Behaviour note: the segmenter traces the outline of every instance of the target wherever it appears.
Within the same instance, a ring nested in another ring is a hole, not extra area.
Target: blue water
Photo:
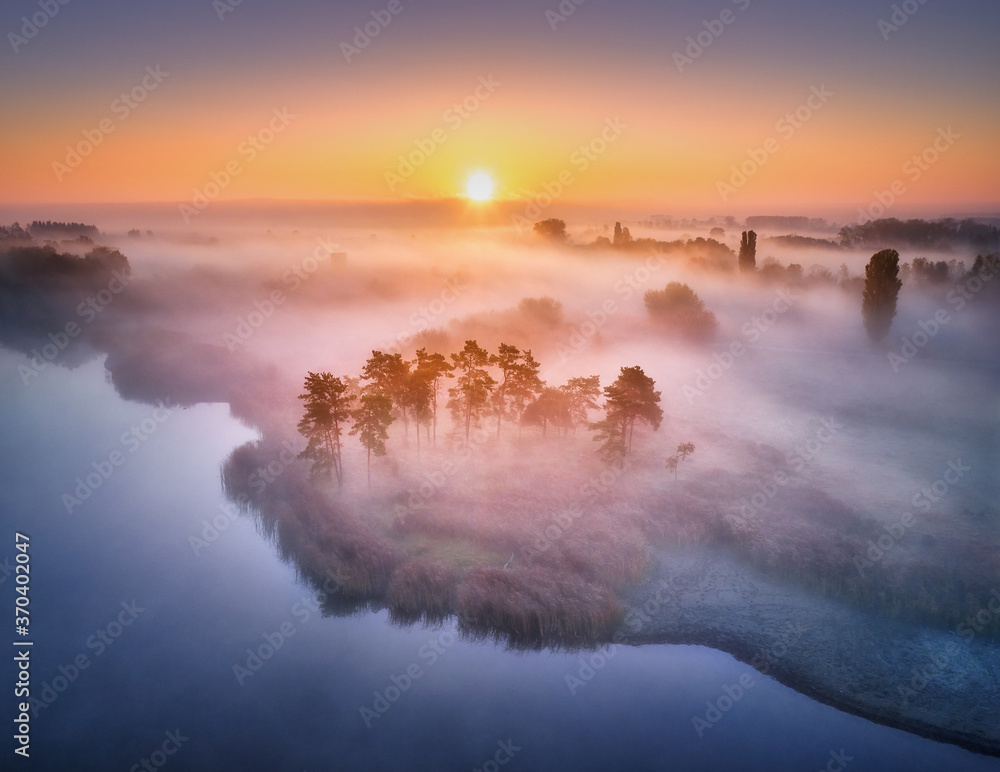
[[[32,696],[52,698],[31,721],[30,761],[14,756],[12,731],[2,741],[4,769],[127,770],[149,758],[150,769],[196,770],[822,770],[844,756],[849,770],[997,770],[1000,762],[844,714],[796,693],[721,652],[697,646],[614,647],[581,673],[589,678],[572,693],[566,676],[581,676],[580,654],[516,654],[456,639],[453,627],[396,629],[382,613],[345,618],[321,618],[308,591],[245,517],[231,522],[223,515],[218,467],[232,448],[255,435],[229,417],[226,405],[205,405],[158,414],[151,405],[123,402],[106,381],[99,361],[71,371],[50,367],[25,387],[16,371],[22,357],[0,350],[0,510],[3,520],[0,560],[13,558],[15,530],[31,536]],[[70,513],[63,498],[117,450],[121,463]],[[741,679],[752,684],[701,737],[692,723]],[[205,521],[221,517],[226,527],[196,554],[189,537],[202,535]],[[15,697],[7,687],[2,702],[4,727],[13,727]],[[14,582],[6,577],[0,587],[3,606],[13,607]],[[268,637],[278,650],[258,662],[246,650],[268,654]],[[4,661],[5,683],[14,683],[11,656]],[[122,438],[134,425],[143,439]],[[1,639],[14,636],[10,617]]]

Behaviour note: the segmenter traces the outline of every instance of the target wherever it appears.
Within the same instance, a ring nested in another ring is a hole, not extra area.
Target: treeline
[[[735,253],[729,247],[713,238],[700,237],[686,240],[662,241],[651,238],[634,238],[627,227],[623,227],[620,222],[616,222],[612,238],[600,235],[591,243],[579,246],[583,249],[610,249],[668,256],[683,256],[688,258],[692,265],[720,270],[732,270],[735,266]],[[534,233],[541,238],[560,244],[569,244],[569,239],[565,221],[555,218],[537,221],[533,227]],[[720,228],[713,228],[713,236],[724,237],[724,231]]]
[[[99,236],[100,232],[96,226],[73,222],[42,221],[36,220],[30,223],[27,230],[34,236],[38,237],[47,235],[70,236],[86,236],[90,237]]]
[[[0,226],[0,241],[8,240],[21,241],[32,241],[31,235],[26,229],[22,228],[17,221],[10,226]]]
[[[623,227],[620,222],[616,222],[614,231],[611,239],[604,236],[597,237],[590,247],[604,249],[613,249],[631,252],[639,252],[669,256],[674,255],[685,255],[694,266],[723,270],[730,270],[736,267],[735,254],[729,247],[713,238],[698,237],[694,239],[666,241],[643,237],[639,238],[633,237],[628,227]]]
[[[447,356],[420,348],[412,360],[404,360],[402,355],[373,351],[358,378],[309,371],[300,397],[306,405],[297,429],[308,441],[299,457],[312,460],[312,476],[336,477],[338,488],[343,486],[342,444],[344,432],[357,437],[367,453],[368,482],[370,486],[371,458],[386,455],[389,425],[400,419],[407,439],[413,423],[419,453],[421,432],[436,445],[439,402],[445,391],[453,428],[467,443],[473,426],[479,427],[487,417],[495,422],[495,433],[499,439],[505,422],[518,426],[539,426],[544,438],[550,425],[565,434],[582,426],[594,431],[601,455],[610,463],[622,464],[631,449],[636,422],[658,429],[663,416],[654,382],[639,366],[623,367],[615,382],[601,390],[599,376],[574,377],[561,386],[548,386],[538,376],[540,365],[530,352],[502,342],[493,354],[473,340],[467,340],[462,350]],[[590,411],[604,410],[601,420],[590,422]],[[444,388],[450,378],[455,385]],[[604,406],[597,404],[603,393]]]
[[[878,248],[897,245],[932,250],[947,250],[954,246],[967,245],[978,249],[993,250],[1000,248],[1000,230],[995,226],[981,223],[973,219],[956,220],[952,218],[930,221],[920,219],[900,220],[893,217],[840,228],[840,242],[846,248]]]

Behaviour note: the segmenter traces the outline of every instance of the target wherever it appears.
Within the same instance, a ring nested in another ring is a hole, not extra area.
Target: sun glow
[[[467,183],[466,193],[469,198],[478,201],[485,201],[492,198],[494,186],[491,177],[486,172],[477,172],[470,177]]]

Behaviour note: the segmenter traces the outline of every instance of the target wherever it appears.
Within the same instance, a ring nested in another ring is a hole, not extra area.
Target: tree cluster
[[[544,220],[534,223],[533,229],[534,233],[539,236],[554,241],[562,243],[567,241],[568,237],[565,220],[553,218]]]
[[[454,431],[468,442],[472,426],[479,427],[486,416],[494,420],[498,439],[505,421],[519,426],[540,426],[545,438],[549,425],[564,434],[583,426],[596,431],[601,453],[607,460],[621,463],[631,448],[636,421],[658,428],[663,416],[654,382],[638,366],[623,368],[616,382],[603,389],[605,418],[591,424],[590,412],[601,408],[597,401],[602,392],[598,376],[577,377],[558,387],[547,386],[538,376],[540,366],[530,352],[502,342],[494,354],[468,339],[461,351],[446,356],[419,348],[413,361],[403,360],[402,355],[373,351],[358,378],[310,372],[305,379],[304,412],[297,429],[308,441],[299,458],[312,460],[312,475],[336,478],[339,489],[343,486],[342,440],[345,429],[366,448],[369,486],[372,456],[385,456],[389,425],[399,419],[408,439],[410,423],[414,424],[419,454],[421,431],[436,445],[438,402],[446,379],[455,379],[447,394]]]
[[[972,219],[957,220],[950,218],[934,221],[915,219],[903,221],[893,217],[867,222],[863,224],[844,226],[840,231],[840,241],[847,248],[878,248],[894,244],[901,244],[909,247],[941,251],[959,245],[967,245],[990,250],[1000,248],[1000,230],[995,226],[978,222]]]
[[[704,307],[704,303],[688,285],[680,282],[671,282],[662,290],[649,290],[644,295],[644,302],[651,320],[662,328],[688,340],[699,341],[708,340],[714,335],[718,325],[715,315]]]
[[[36,220],[30,223],[28,230],[32,236],[39,237],[47,235],[72,236],[99,236],[100,232],[96,226],[82,223],[72,222],[42,221]]]

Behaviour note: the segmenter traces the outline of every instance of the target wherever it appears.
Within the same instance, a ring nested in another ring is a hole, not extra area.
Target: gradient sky
[[[553,30],[545,12],[560,8],[558,0],[399,0],[403,10],[348,64],[340,46],[389,2],[322,2],[318,0],[243,0],[219,18],[222,0],[70,0],[30,40],[15,42],[25,16],[44,15],[38,0],[8,0],[0,13],[0,100],[0,203],[188,201],[231,163],[240,170],[219,197],[355,200],[397,200],[459,196],[473,170],[490,171],[501,197],[530,198],[566,169],[574,179],[561,195],[564,202],[648,206],[651,211],[741,211],[757,208],[868,207],[897,180],[903,188],[892,214],[936,206],[943,212],[996,210],[1000,169],[1000,5],[993,0],[909,0],[901,5],[917,9],[897,31],[880,32],[878,20],[891,21],[891,2],[758,0],[675,2],[587,0]],[[681,73],[673,57],[727,8],[735,19]],[[428,160],[391,187],[385,176],[437,128],[445,138]],[[607,120],[618,118],[627,128],[583,170],[572,154],[599,136]],[[718,185],[771,137],[777,150],[739,186],[725,194]],[[126,118],[113,101],[140,84],[149,66],[169,73]],[[266,128],[276,108],[296,116],[254,158],[242,142]],[[778,128],[782,117],[803,105],[814,86],[833,93],[798,129]],[[500,84],[466,119],[447,119],[446,110],[473,95],[479,79],[491,77]],[[957,138],[919,173],[906,163],[949,127]],[[114,128],[85,159],[67,165],[67,147],[99,133],[102,118]]]

